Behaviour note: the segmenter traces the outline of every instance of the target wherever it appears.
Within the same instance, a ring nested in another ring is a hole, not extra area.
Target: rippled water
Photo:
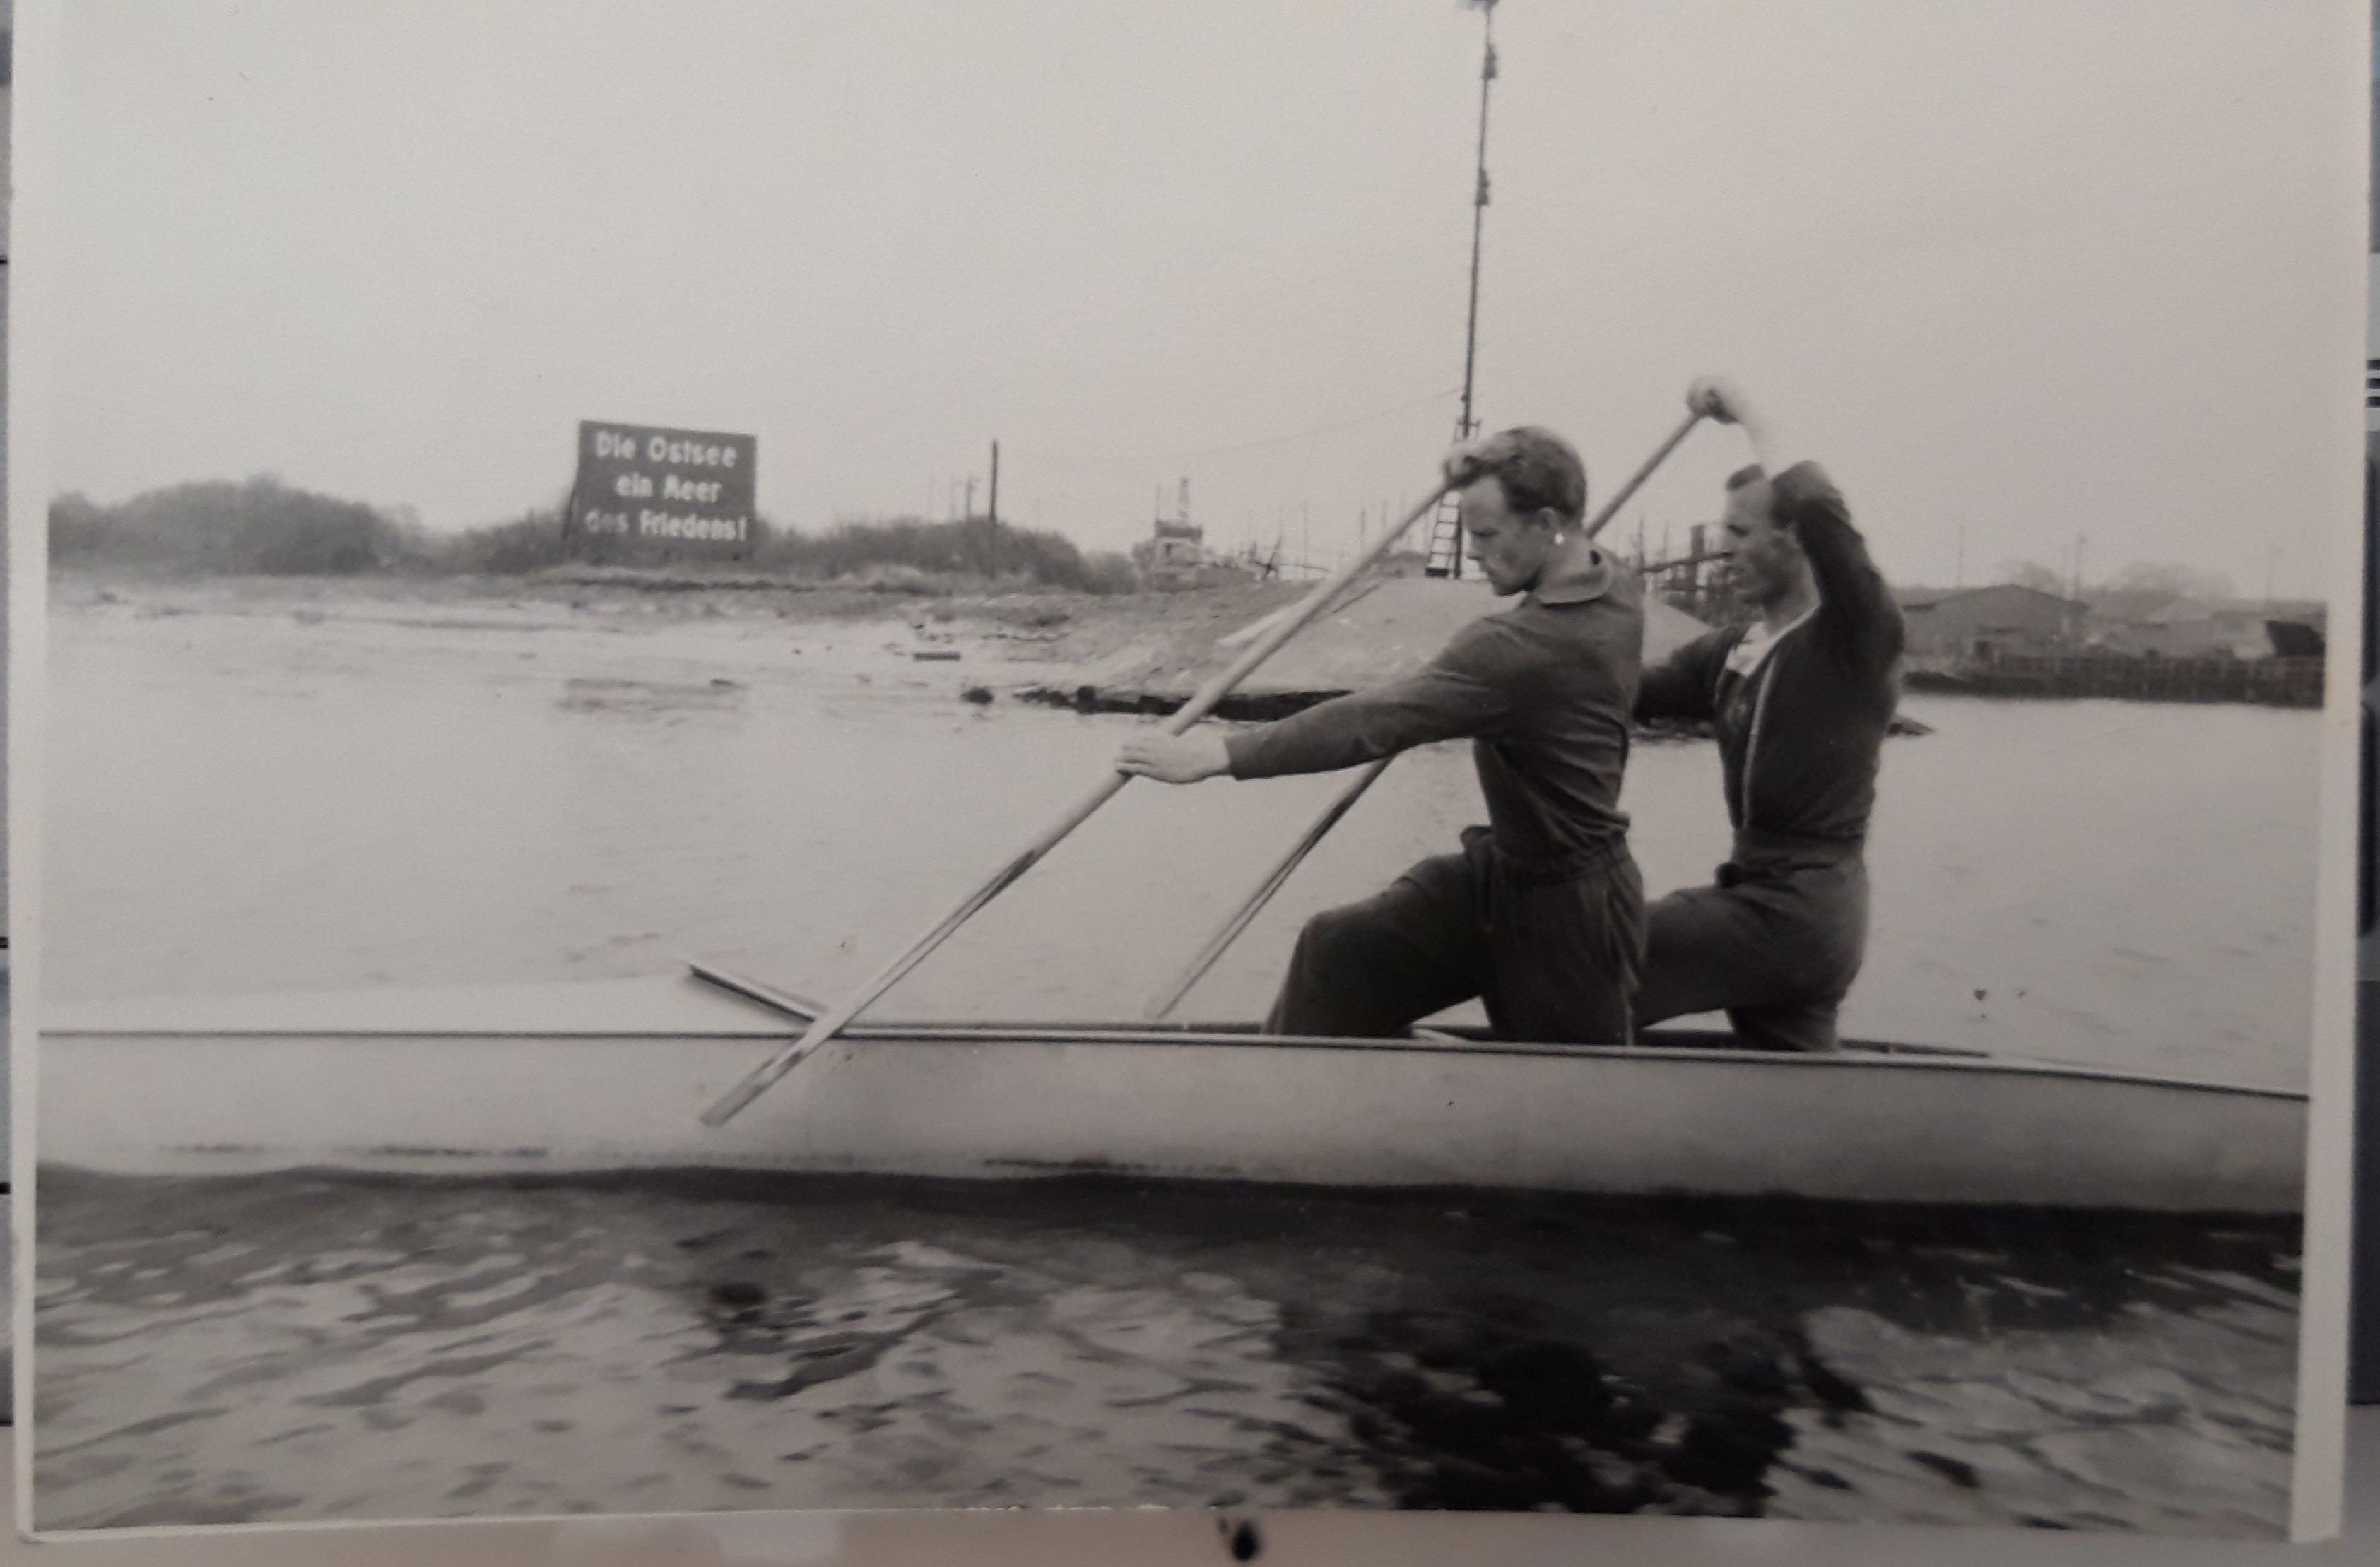
[[[1388,1506],[1879,1518],[2273,1535],[2286,1519],[2296,1267],[2285,1230],[1967,1221],[1746,1205],[1621,1203],[1474,1194],[1420,1197],[1094,1183],[998,1185],[847,1180],[489,1186],[278,1178],[163,1184],[53,1175],[42,1181],[37,1510],[46,1526],[760,1507],[947,1505]]]
[[[1056,1184],[1004,1186],[852,1181],[463,1184],[282,1177],[155,1184],[49,1172],[40,1189],[36,1512],[43,1525],[794,1506],[1129,1504],[1571,1508],[2277,1533],[2287,1513],[2298,1241],[2287,1227],[1909,1216],[1840,1209]],[[681,622],[464,607],[434,625],[258,605],[202,614],[137,596],[54,618],[44,963],[51,993],[77,996],[546,978],[659,971],[691,952],[826,993],[863,978],[1084,788],[1135,722],[960,700],[962,686],[1022,671],[914,662],[907,627]],[[2296,1086],[2306,1077],[2315,717],[2258,710],[1911,701],[1937,734],[1891,744],[1871,858],[1878,928],[1846,1026],[1856,1032]],[[1125,794],[898,990],[886,1010],[912,1014],[1131,1015],[1338,786],[1307,780]],[[1372,888],[1478,815],[1467,757],[1451,747],[1401,759],[1192,1000],[1205,1016],[1260,1014],[1299,919]],[[1706,877],[1726,837],[1708,745],[1643,747],[1628,783],[1638,855],[1654,892]]]

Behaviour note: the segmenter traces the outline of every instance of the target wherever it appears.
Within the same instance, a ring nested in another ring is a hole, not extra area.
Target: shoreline
[[[509,577],[402,576],[195,577],[54,568],[50,602],[67,612],[122,610],[145,617],[193,614],[288,616],[303,624],[363,622],[452,630],[492,628],[529,630],[574,626],[632,629],[715,623],[815,626],[904,626],[917,638],[920,662],[968,662],[967,656],[1087,673],[1108,661],[1157,645],[1206,645],[1300,597],[1306,584],[1272,582],[1165,592],[1104,595],[1056,590],[985,590],[946,594],[753,576],[710,577],[582,571]]]
[[[595,628],[623,632],[702,626],[905,628],[912,662],[965,666],[964,699],[980,704],[1002,695],[1027,704],[1092,713],[1162,716],[1179,710],[1188,694],[1178,678],[1153,685],[1131,678],[1156,666],[1181,668],[1210,657],[1224,639],[1300,600],[1313,584],[1281,581],[1112,594],[1026,588],[878,585],[813,581],[779,575],[668,573],[584,567],[512,577],[383,574],[330,577],[191,577],[55,566],[50,575],[52,607],[67,613],[123,610],[143,618],[207,614],[287,617],[304,626],[343,622],[448,631]],[[2217,704],[2319,709],[2292,681],[2227,680],[2219,693],[2107,674],[2107,660],[2077,657],[2055,662],[2090,667],[2090,678],[2051,679],[2030,668],[2007,679],[1914,669],[1904,679],[1908,694],[1983,701],[2113,700],[2148,706]],[[1226,700],[1214,716],[1225,722],[1265,722],[1286,716],[1353,688],[1344,679],[1251,685]],[[1645,739],[1707,738],[1707,725],[1641,725]],[[1907,717],[1895,720],[1895,735],[1925,735],[1931,727]],[[1412,650],[1382,659],[1387,676],[1401,673]],[[1350,591],[1349,605],[1368,592],[1367,578]]]

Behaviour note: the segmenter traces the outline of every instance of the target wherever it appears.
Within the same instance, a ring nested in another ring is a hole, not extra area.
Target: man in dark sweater
[[[1470,737],[1491,825],[1464,832],[1462,853],[1425,860],[1376,897],[1318,915],[1302,931],[1267,1029],[1287,1035],[1396,1037],[1421,1018],[1476,996],[1485,999],[1492,1026],[1504,1037],[1555,1042],[1623,1043],[1631,1037],[1629,1001],[1641,971],[1644,935],[1642,886],[1617,806],[1640,669],[1644,608],[1635,577],[1585,538],[1585,476],[1574,451],[1551,432],[1525,427],[1463,447],[1447,460],[1471,550],[1499,595],[1524,595],[1516,606],[1470,624],[1420,674],[1378,689],[1343,696],[1280,722],[1229,735],[1208,730],[1135,739],[1122,750],[1120,770],[1180,784],[1226,773],[1241,779],[1341,770],[1431,742]]]
[[[1686,1014],[1724,1010],[1741,1043],[1755,1048],[1816,1051],[1835,1049],[1837,1012],[1863,962],[1869,893],[1862,856],[1883,742],[1894,712],[1904,624],[1835,487],[1813,462],[1780,466],[1774,433],[1737,388],[1706,379],[1689,391],[1689,407],[1745,430],[1761,462],[1730,479],[1724,526],[1738,589],[1760,614],[1753,626],[1710,632],[1645,674],[1635,710],[1640,717],[1708,720],[1717,729],[1734,851],[1711,886],[1678,891],[1651,905],[1645,975],[1633,1009],[1639,1026]]]

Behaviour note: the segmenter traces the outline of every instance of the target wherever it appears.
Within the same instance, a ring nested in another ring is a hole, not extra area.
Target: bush
[[[887,520],[845,520],[815,538],[789,530],[769,529],[752,554],[755,564],[821,580],[861,578],[896,567],[931,578],[972,578],[1014,586],[1099,593],[1132,590],[1138,579],[1129,562],[1118,554],[1086,558],[1073,541],[1059,534],[991,524],[983,518],[957,523],[899,518]]]
[[[239,481],[198,481],[149,492],[115,506],[102,506],[77,493],[55,501],[50,516],[52,553],[61,560],[134,566],[177,574],[349,575],[399,565],[407,553],[405,528],[368,505],[289,488],[272,476]]]
[[[1086,566],[1088,577],[1085,590],[1100,594],[1127,593],[1136,591],[1140,585],[1140,573],[1127,554],[1115,552],[1103,552],[1087,557]]]
[[[342,575],[402,569],[463,575],[521,576],[572,564],[657,565],[720,564],[733,558],[742,568],[924,596],[978,590],[1121,593],[1135,590],[1139,577],[1128,557],[1109,552],[1087,556],[1062,535],[973,521],[847,520],[815,537],[756,521],[753,541],[732,556],[698,552],[674,556],[626,540],[566,541],[559,509],[545,509],[457,534],[431,535],[409,516],[285,486],[277,478],[264,476],[239,482],[200,480],[151,492],[105,507],[78,493],[60,496],[49,509],[51,553],[61,563],[119,566],[184,575]]]
[[[453,538],[433,542],[426,562],[447,570],[473,575],[523,575],[565,565],[568,559],[560,514],[550,512],[532,512],[514,521],[473,529]]]

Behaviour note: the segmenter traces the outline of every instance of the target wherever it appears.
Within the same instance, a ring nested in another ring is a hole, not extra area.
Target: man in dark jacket
[[[1470,548],[1499,595],[1523,594],[1518,605],[1467,626],[1426,669],[1405,681],[1326,701],[1283,721],[1224,736],[1212,729],[1135,739],[1122,750],[1120,770],[1180,784],[1226,773],[1243,779],[1341,770],[1431,742],[1470,737],[1491,825],[1464,832],[1462,853],[1425,860],[1376,897],[1317,916],[1302,931],[1267,1029],[1291,1035],[1397,1037],[1422,1017],[1481,996],[1495,1029],[1506,1037],[1555,1042],[1624,1043],[1632,1034],[1628,1005],[1643,963],[1643,891],[1617,805],[1640,668],[1644,609],[1635,577],[1583,535],[1586,479],[1574,451],[1551,432],[1524,427],[1459,450],[1448,461]]]
[[[1730,479],[1724,526],[1737,587],[1760,616],[1751,626],[1710,632],[1645,674],[1635,711],[1640,717],[1706,720],[1717,729],[1734,851],[1712,884],[1659,898],[1648,910],[1647,965],[1633,1013],[1640,1027],[1682,1014],[1724,1010],[1741,1043],[1755,1048],[1816,1051],[1837,1047],[1836,1014],[1862,964],[1869,914],[1863,853],[1883,742],[1895,711],[1903,620],[1835,487],[1813,462],[1781,463],[1773,431],[1737,388],[1706,379],[1689,391],[1689,407],[1744,429],[1761,463]]]

